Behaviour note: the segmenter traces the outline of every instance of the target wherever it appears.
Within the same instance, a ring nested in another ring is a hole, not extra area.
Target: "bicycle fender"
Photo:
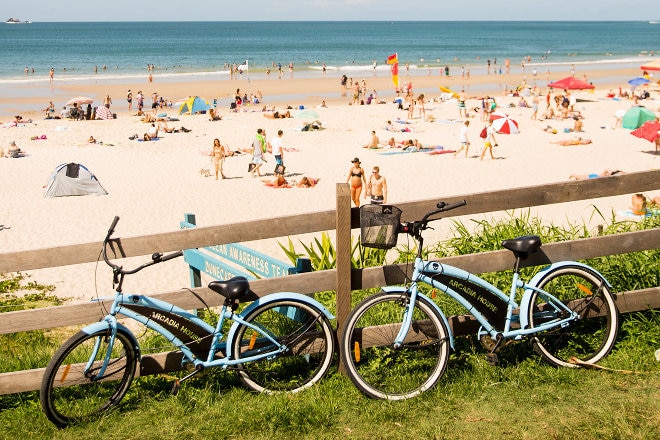
[[[446,326],[449,336],[451,349],[454,350],[454,339],[452,329],[450,326],[447,318],[443,311],[427,296],[418,292],[418,297],[422,297],[426,299],[430,303],[440,316]],[[388,293],[405,293],[406,289],[402,287],[396,286],[386,286],[381,289]]]
[[[602,274],[592,267],[576,261],[562,261],[560,262],[554,263],[544,268],[535,275],[527,284],[534,287],[537,287],[541,280],[553,271],[569,266],[577,266],[588,270],[592,272],[602,279],[609,288],[613,287]],[[525,291],[521,300],[520,307],[520,316],[519,314],[521,328],[528,328],[528,311],[530,306],[531,298],[534,291],[528,287]]]
[[[335,318],[320,302],[308,296],[302,294],[291,292],[276,292],[278,293],[269,294],[254,301],[240,313],[240,316],[245,316],[256,308],[270,303],[275,301],[293,299],[307,304],[321,311],[327,318],[331,320]],[[227,345],[228,347],[232,346],[236,331],[237,331],[240,325],[238,322],[234,321],[227,335]]]
[[[100,331],[111,330],[113,325],[111,322],[104,319],[104,320],[91,324],[80,330],[90,335]],[[127,327],[120,323],[115,321],[114,325],[115,325],[117,330],[121,330],[130,337],[137,351],[138,355],[138,360],[140,357],[140,347],[138,342],[136,338],[133,334]]]

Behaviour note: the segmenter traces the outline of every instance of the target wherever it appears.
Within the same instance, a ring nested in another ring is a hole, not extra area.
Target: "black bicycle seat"
[[[516,254],[523,253],[529,253],[538,250],[542,244],[541,237],[534,235],[530,236],[519,237],[512,239],[505,240],[502,242],[502,246],[507,249],[510,250]]]
[[[248,280],[244,277],[238,276],[224,281],[213,281],[208,284],[208,287],[215,292],[230,300],[235,300],[240,298],[250,291]]]

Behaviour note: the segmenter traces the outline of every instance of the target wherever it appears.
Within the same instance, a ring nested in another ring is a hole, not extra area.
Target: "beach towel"
[[[156,137],[155,138],[151,138],[150,141],[157,141],[161,139],[162,138]],[[142,138],[138,138],[137,141],[140,142],[144,142],[146,141]]]
[[[660,209],[650,209],[648,207],[645,214],[636,214],[631,211],[633,210],[626,210],[618,211],[617,214],[624,217],[627,217],[635,219],[642,219],[646,217],[650,217],[658,215],[660,215]]]
[[[398,149],[395,149],[383,151],[379,151],[378,154],[381,155],[390,155],[407,154],[423,152],[427,152],[427,153],[432,151],[435,149],[427,148],[423,148],[418,150]]]

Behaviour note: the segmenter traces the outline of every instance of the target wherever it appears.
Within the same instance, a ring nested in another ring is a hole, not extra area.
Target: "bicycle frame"
[[[334,319],[333,315],[317,301],[304,295],[292,292],[280,292],[265,296],[253,302],[239,314],[233,312],[230,307],[223,305],[219,314],[218,324],[214,327],[191,313],[167,302],[141,295],[116,293],[109,312],[103,320],[85,327],[83,331],[89,334],[104,330],[110,330],[111,343],[105,356],[105,360],[96,377],[103,377],[110,358],[116,332],[120,328],[132,336],[131,332],[117,320],[117,315],[122,315],[141,323],[150,329],[162,335],[183,354],[184,358],[195,366],[210,367],[227,367],[259,360],[285,352],[289,348],[280,343],[259,327],[247,322],[243,318],[255,308],[281,299],[295,299],[318,309],[329,319]],[[239,360],[231,359],[231,353],[223,353],[222,357],[215,359],[217,354],[233,344],[236,332],[240,326],[246,326],[258,333],[261,340],[268,340],[277,347],[276,351],[270,350],[244,357]],[[227,319],[233,322],[225,341],[222,329]],[[134,342],[139,354],[139,344],[133,336]],[[286,310],[281,311],[286,314]]]
[[[447,294],[468,310],[481,325],[478,336],[489,334],[492,338],[521,339],[523,336],[536,333],[560,326],[565,326],[569,322],[579,318],[579,316],[551,294],[536,286],[542,274],[537,274],[528,284],[521,280],[518,273],[514,271],[510,292],[508,296],[499,289],[481,278],[464,270],[434,261],[427,261],[417,257],[414,263],[412,282],[407,290],[410,294],[410,300],[406,310],[403,322],[395,341],[395,346],[401,346],[411,326],[413,307],[417,297],[419,283],[424,283]],[[530,329],[527,319],[531,296],[535,291],[556,311],[566,312],[565,318],[550,320]],[[544,271],[571,264],[588,267],[579,263],[571,261],[565,261],[548,266]],[[525,290],[520,305],[515,300],[518,288]]]

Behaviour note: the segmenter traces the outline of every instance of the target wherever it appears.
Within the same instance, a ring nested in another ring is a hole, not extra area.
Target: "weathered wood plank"
[[[39,390],[44,368],[34,369],[0,374],[0,395]],[[660,308],[660,286],[643,290],[621,293],[616,296],[616,303],[621,313],[626,313],[656,308]],[[181,370],[181,352],[165,352],[147,355],[143,357],[139,375],[143,376],[155,374],[162,374]],[[471,315],[460,315],[448,317],[451,328],[455,336],[467,336],[476,334],[479,324]]]
[[[222,244],[256,240],[336,229],[336,211],[323,212],[304,214],[225,225],[211,226],[121,239],[121,249],[124,257],[148,255],[154,252],[166,252]],[[446,213],[445,217],[450,217],[581,200],[660,189],[660,169],[603,178],[524,187],[520,188],[469,194],[447,198],[446,201],[468,200],[468,206]],[[101,246],[99,242],[42,249],[0,253],[0,273],[12,272],[96,261]],[[407,202],[396,205],[403,210],[402,220],[416,220],[433,208],[438,199]],[[351,228],[360,227],[356,208],[351,216]]]
[[[544,244],[537,256],[529,259],[526,266],[545,264],[549,261],[559,261],[568,259],[579,260],[602,256],[660,248],[660,229],[655,229],[570,241]],[[88,323],[99,320],[104,313],[98,303],[86,303],[41,309],[4,313],[0,314],[0,334]],[[297,292],[309,295],[320,291],[337,290],[337,269],[330,270],[251,281],[251,287],[255,295],[245,300],[251,300],[273,292]],[[473,273],[483,273],[507,270],[513,268],[513,258],[511,252],[505,250],[445,258],[438,261],[462,268]],[[401,283],[405,281],[405,270],[411,276],[409,265],[402,264],[351,270],[351,290],[356,290]],[[156,298],[167,301],[186,309],[194,309],[203,307],[199,300],[186,289],[151,295]],[[212,307],[221,305],[222,299],[207,287],[191,289],[204,299],[205,303]]]

